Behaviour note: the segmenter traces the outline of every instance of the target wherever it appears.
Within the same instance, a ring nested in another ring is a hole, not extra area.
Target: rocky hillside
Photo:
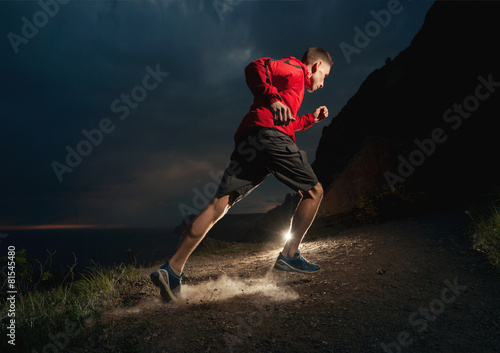
[[[499,31],[500,4],[495,2],[444,2],[438,1],[429,10],[423,26],[408,48],[383,67],[370,74],[353,97],[323,131],[313,166],[327,191],[320,215],[333,215],[348,212],[363,198],[368,199],[402,189],[412,193],[423,191],[432,196],[460,198],[469,193],[484,192],[500,182],[497,153],[500,149],[499,129],[500,105],[500,52],[497,47]]]

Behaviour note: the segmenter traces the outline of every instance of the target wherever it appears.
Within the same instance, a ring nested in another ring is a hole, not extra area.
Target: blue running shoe
[[[181,283],[184,273],[182,273],[180,277],[175,274],[167,262],[150,275],[153,284],[160,288],[160,294],[164,300],[168,301],[172,300],[177,301],[179,296],[181,292]]]
[[[300,251],[297,251],[292,258],[288,258],[284,256],[280,253],[274,267],[277,269],[285,271],[295,271],[305,273],[312,273],[316,272],[320,269],[319,265],[310,263],[300,255]]]

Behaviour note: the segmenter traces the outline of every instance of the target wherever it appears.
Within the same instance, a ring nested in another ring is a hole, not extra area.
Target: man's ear
[[[322,63],[321,61],[318,61],[314,63],[311,69],[312,73],[314,73],[319,70],[320,67]]]

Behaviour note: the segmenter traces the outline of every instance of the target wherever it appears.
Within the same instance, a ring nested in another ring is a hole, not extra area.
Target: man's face
[[[321,61],[318,61],[312,65],[310,69],[311,76],[310,77],[310,86],[307,86],[306,88],[308,92],[312,92],[324,86],[324,82],[325,78],[329,75],[331,66]]]

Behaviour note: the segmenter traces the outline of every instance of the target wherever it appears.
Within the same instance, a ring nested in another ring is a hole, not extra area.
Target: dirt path
[[[270,270],[278,254],[278,248],[223,255],[198,255],[191,258],[187,266],[182,303],[174,306],[164,303],[157,297],[158,291],[147,280],[137,283],[137,293],[125,299],[125,307],[104,314],[100,321],[87,329],[75,352],[365,352],[500,352],[500,274],[494,271],[483,258],[470,250],[470,243],[464,232],[465,218],[455,214],[439,214],[430,216],[396,221],[380,225],[353,229],[319,240],[305,243],[301,251],[306,258],[321,265],[322,271],[309,275]]]

